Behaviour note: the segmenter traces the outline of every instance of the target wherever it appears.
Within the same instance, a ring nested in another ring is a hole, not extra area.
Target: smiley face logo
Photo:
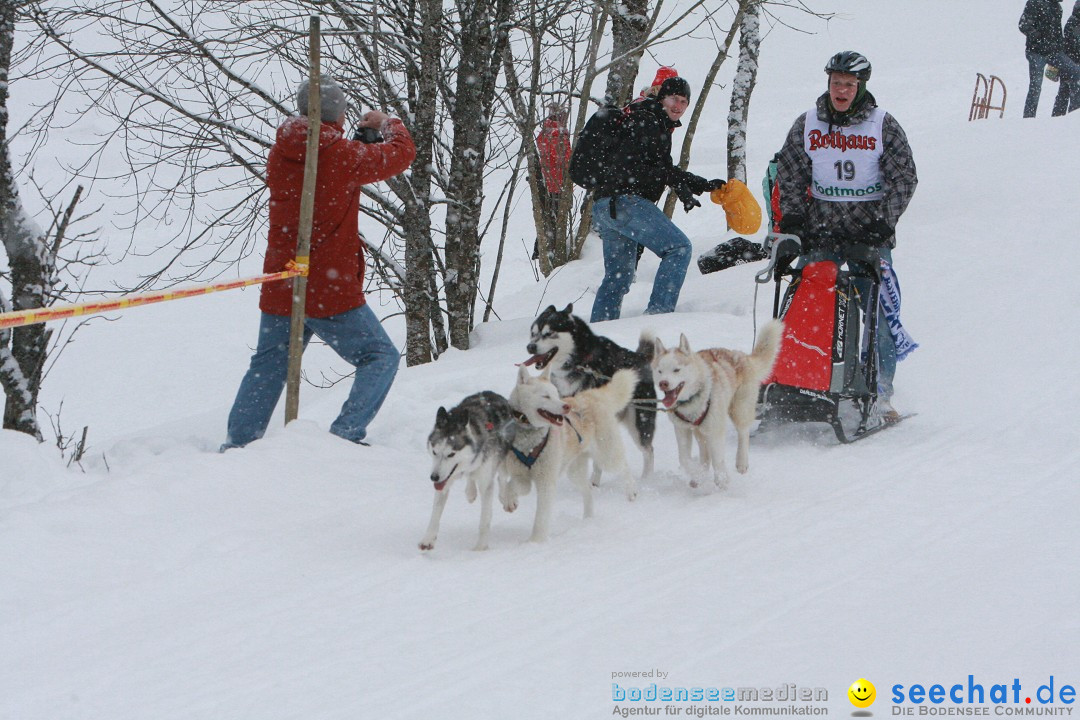
[[[876,690],[873,684],[864,678],[860,678],[849,687],[848,692],[848,698],[853,705],[858,708],[867,708],[876,700]]]

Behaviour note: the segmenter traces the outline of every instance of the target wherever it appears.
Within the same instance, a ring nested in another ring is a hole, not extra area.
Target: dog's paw
[[[744,463],[736,463],[736,469],[738,473],[743,474],[747,473],[749,466],[748,462]]]
[[[698,488],[700,484],[698,480],[699,479],[693,478],[691,479],[690,479],[688,484],[690,488],[694,489]]]
[[[505,512],[509,513],[513,513],[518,507],[518,498],[505,498],[502,504]]]
[[[473,551],[478,552],[486,551],[490,548],[487,542],[479,542],[473,547]]]
[[[424,538],[419,544],[419,549],[423,551],[428,551],[433,549],[435,545],[435,539],[430,539]]]

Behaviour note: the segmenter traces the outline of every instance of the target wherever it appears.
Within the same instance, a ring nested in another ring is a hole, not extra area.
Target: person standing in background
[[[1053,115],[1060,115],[1080,109],[1080,73],[1067,74],[1061,73],[1059,80],[1061,84],[1054,106]],[[1066,58],[1080,67],[1080,0],[1076,0],[1071,13],[1064,26],[1063,37],[1063,53]]]
[[[1058,69],[1063,84],[1051,114],[1057,117],[1066,113],[1072,90],[1080,80],[1080,65],[1068,58],[1064,52],[1064,42],[1062,28],[1062,0],[1028,0],[1019,21],[1019,29],[1026,37],[1025,53],[1029,66],[1029,89],[1025,101],[1024,118],[1035,118],[1040,97],[1044,73],[1048,65]]]

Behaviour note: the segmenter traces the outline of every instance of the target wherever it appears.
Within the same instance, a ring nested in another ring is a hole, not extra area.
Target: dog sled
[[[798,236],[770,233],[762,247],[770,262],[755,278],[759,284],[774,283],[773,317],[785,321],[785,333],[772,374],[761,385],[758,404],[759,432],[790,423],[821,422],[829,424],[840,442],[846,444],[865,438],[904,419],[878,403],[878,361],[877,338],[882,272],[877,253],[869,246],[855,245],[846,251],[846,262],[820,261],[796,267],[803,250]]]

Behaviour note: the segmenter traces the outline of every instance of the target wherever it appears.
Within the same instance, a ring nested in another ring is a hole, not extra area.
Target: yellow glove
[[[723,187],[713,190],[710,195],[711,201],[724,207],[728,225],[735,231],[741,234],[754,234],[760,229],[762,221],[762,212],[760,206],[750,191],[744,183],[736,179],[732,179],[727,181]]]

